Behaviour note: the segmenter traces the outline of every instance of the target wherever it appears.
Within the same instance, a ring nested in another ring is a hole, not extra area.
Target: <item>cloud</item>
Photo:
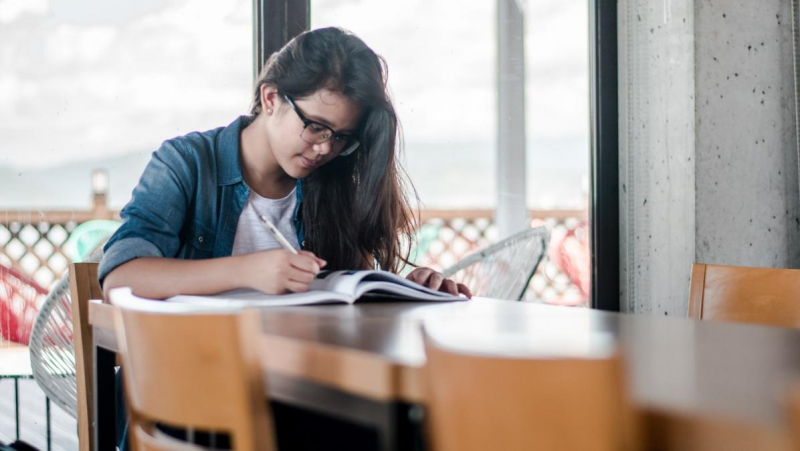
[[[311,12],[312,27],[340,26],[354,32],[386,60],[389,67],[389,80],[408,141],[436,142],[445,143],[457,138],[462,141],[491,140],[495,130],[494,93],[494,57],[493,2],[465,2],[458,0],[444,0],[434,1],[410,0],[402,2],[386,1],[355,1],[317,0]]]
[[[73,65],[94,63],[100,61],[114,44],[114,40],[118,34],[118,29],[113,26],[85,26],[69,24],[60,24],[44,36],[45,52],[45,60],[56,65]]]
[[[26,13],[40,15],[49,11],[50,7],[50,0],[0,0],[0,24],[8,24],[18,19]]]
[[[61,164],[89,157],[119,155],[136,151],[154,151],[163,140],[195,130],[203,130],[227,124],[249,108],[252,68],[250,3],[245,0],[234,2],[191,1],[172,1],[154,10],[151,4],[141,11],[125,10],[128,19],[110,22],[61,20],[54,16],[20,18],[0,29],[0,113],[0,162],[23,168]],[[86,16],[93,16],[92,8],[103,9],[102,5],[89,2],[79,4]]]
[[[493,2],[465,2],[460,0],[410,1],[315,0],[312,10],[312,27],[341,26],[354,32],[386,59],[389,66],[390,83],[405,130],[407,140],[445,143],[454,139],[492,141],[496,132],[496,10]],[[526,113],[528,134],[533,138],[588,134],[588,13],[585,1],[548,1],[525,2]]]
[[[207,0],[129,2],[121,12],[98,0],[53,2],[63,12],[45,14],[50,2],[39,0],[0,0],[0,20],[10,20],[0,31],[0,164],[29,168],[155,150],[163,140],[195,130],[203,130],[226,125],[249,108],[252,81],[251,2]],[[483,184],[478,188],[489,205],[494,197],[490,163],[494,161],[496,122],[495,68],[496,34],[494,2],[451,0],[313,0],[312,26],[338,25],[355,32],[388,61],[391,88],[404,129],[412,174],[430,200],[445,191],[446,182],[474,174]],[[588,122],[587,14],[584,0],[543,0],[526,3],[527,123],[530,161],[544,168],[586,165]],[[430,153],[440,148],[446,170],[431,164]],[[476,197],[470,192],[463,197],[464,206]],[[553,156],[568,155],[563,163]]]

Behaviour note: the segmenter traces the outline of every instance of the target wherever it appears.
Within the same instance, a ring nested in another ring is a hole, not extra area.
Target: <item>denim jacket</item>
[[[132,198],[120,213],[122,224],[105,245],[104,256],[98,271],[101,286],[106,275],[115,268],[131,260],[141,257],[165,257],[187,259],[200,259],[230,256],[240,215],[251,192],[243,178],[239,157],[241,131],[253,120],[246,116],[241,116],[228,126],[204,132],[195,132],[166,141],[154,153],[132,194]],[[297,199],[294,215],[294,224],[298,240],[302,248],[304,228],[300,215],[303,198],[302,182],[298,179],[296,193]]]

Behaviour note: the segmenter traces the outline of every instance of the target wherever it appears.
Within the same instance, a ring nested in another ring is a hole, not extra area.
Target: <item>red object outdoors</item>
[[[47,294],[47,290],[39,285],[30,277],[12,268],[0,265],[0,335],[3,339],[25,345],[29,343],[31,331],[40,305]]]
[[[579,289],[578,296],[563,296],[548,302],[563,305],[582,305],[588,301],[591,281],[590,264],[589,237],[588,221],[581,221],[576,227],[569,230],[564,234],[556,237],[552,240],[549,252],[550,259],[567,275],[573,285]]]

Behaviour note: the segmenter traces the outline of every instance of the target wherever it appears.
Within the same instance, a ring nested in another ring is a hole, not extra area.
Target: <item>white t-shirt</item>
[[[296,188],[283,199],[270,199],[261,196],[251,189],[247,202],[240,216],[235,235],[232,255],[244,254],[258,251],[281,248],[280,244],[264,226],[258,216],[265,215],[278,229],[295,249],[300,249],[295,228],[293,222],[293,217],[296,204]]]

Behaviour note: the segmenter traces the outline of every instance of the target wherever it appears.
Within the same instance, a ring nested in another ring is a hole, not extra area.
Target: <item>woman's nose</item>
[[[314,145],[314,148],[315,152],[321,155],[327,155],[331,150],[331,144],[330,140],[327,140],[327,141],[320,143]]]

